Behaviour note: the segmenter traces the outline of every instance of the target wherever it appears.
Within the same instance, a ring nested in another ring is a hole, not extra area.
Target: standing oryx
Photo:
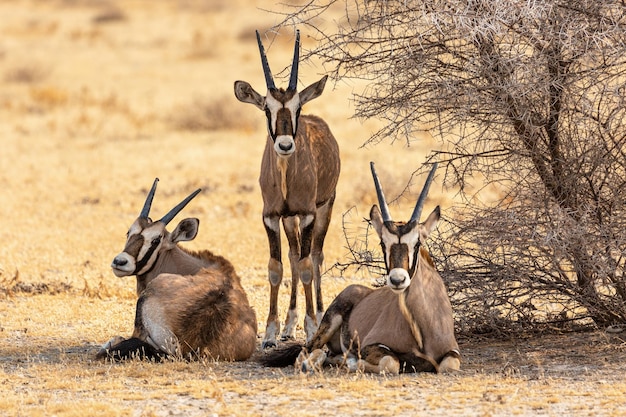
[[[380,238],[387,271],[387,286],[375,289],[359,285],[352,285],[343,290],[329,306],[313,339],[305,346],[295,344],[268,354],[262,360],[267,366],[286,366],[295,362],[297,368],[307,371],[321,368],[324,363],[342,363],[344,359],[351,371],[361,370],[368,372],[403,372],[426,371],[441,372],[460,369],[460,355],[454,332],[453,312],[442,278],[438,274],[428,253],[421,245],[435,228],[441,214],[438,205],[423,223],[419,223],[419,218],[436,166],[431,171],[408,223],[393,221],[372,162],[371,168],[381,209],[374,205],[370,211],[371,222]],[[322,349],[325,345],[328,349],[328,356]]]
[[[114,258],[111,266],[115,275],[119,277],[136,275],[138,297],[133,336],[128,340],[118,336],[110,340],[98,353],[99,358],[125,359],[134,356],[156,358],[166,355],[187,358],[193,355],[200,355],[223,360],[246,360],[255,351],[257,326],[255,312],[250,306],[237,274],[229,261],[208,251],[192,252],[182,248],[176,243],[194,239],[198,233],[199,220],[195,218],[184,218],[171,233],[166,230],[167,225],[200,190],[194,192],[158,221],[153,221],[148,217],[158,180],[156,179],[139,216],[129,229],[124,250]]]
[[[257,39],[268,92],[265,97],[257,92],[246,81],[236,81],[234,85],[235,95],[240,101],[253,104],[266,114],[269,134],[262,160],[259,180],[264,204],[263,219],[270,246],[269,279],[271,285],[269,314],[262,348],[275,346],[280,327],[277,310],[278,292],[283,276],[280,235],[280,223],[281,219],[289,244],[289,257],[292,281],[289,309],[282,335],[283,340],[294,338],[297,319],[296,305],[298,280],[302,281],[306,300],[305,332],[309,340],[313,335],[324,311],[321,288],[320,266],[323,261],[323,245],[330,221],[340,169],[340,162],[338,146],[326,123],[318,117],[300,114],[302,106],[322,94],[328,76],[298,92],[297,87],[300,39],[297,31],[289,84],[286,90],[275,86],[258,30]],[[313,282],[317,298],[317,317],[313,304]]]

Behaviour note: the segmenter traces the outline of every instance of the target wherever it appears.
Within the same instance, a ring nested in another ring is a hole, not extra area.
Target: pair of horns
[[[427,194],[434,177],[435,170],[437,169],[438,163],[434,163],[418,199],[410,219],[408,223],[419,220]],[[374,166],[374,162],[370,162],[371,170],[374,181],[382,217],[384,222],[392,221],[388,206],[379,180]]]
[[[164,223],[166,225],[202,190],[200,188],[192,193],[160,219],[159,221]],[[139,217],[147,219],[148,217],[159,179],[155,178],[154,182],[145,202],[140,214]]]
[[[294,91],[297,89],[300,42],[300,34],[299,30],[296,30],[296,38],[292,65],[289,84],[287,90],[290,91]],[[272,74],[270,69],[260,35],[257,29],[256,35],[260,52],[264,74],[265,75],[266,85],[268,90],[276,89]]]

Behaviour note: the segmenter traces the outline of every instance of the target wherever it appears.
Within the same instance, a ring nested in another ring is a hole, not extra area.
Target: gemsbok
[[[281,252],[280,223],[281,219],[288,240],[292,282],[290,303],[281,340],[294,339],[297,320],[297,303],[298,281],[302,282],[305,294],[306,314],[304,325],[307,341],[314,335],[324,310],[321,285],[320,266],[324,260],[323,245],[330,221],[340,169],[340,161],[338,145],[327,124],[319,117],[300,114],[302,105],[322,95],[327,76],[297,92],[300,39],[297,31],[289,84],[286,90],[275,86],[261,39],[258,30],[256,34],[268,93],[264,97],[254,90],[248,82],[238,80],[234,84],[235,95],[241,102],[253,104],[267,115],[268,136],[262,160],[259,181],[264,205],[262,216],[269,243],[270,257],[268,268],[270,287],[270,304],[265,334],[262,344],[262,348],[275,347],[281,329],[278,317],[278,294],[283,276]],[[314,309],[312,283],[315,287],[317,314]]]
[[[232,264],[226,259],[207,250],[194,252],[182,248],[177,243],[194,239],[198,232],[199,222],[198,218],[184,218],[171,233],[166,230],[167,225],[201,190],[196,190],[159,220],[152,222],[149,213],[158,182],[156,178],[141,212],[128,231],[124,250],[113,259],[111,266],[115,275],[119,277],[136,275],[138,298],[133,333],[131,338],[114,337],[98,351],[97,357],[119,360],[137,357],[159,360],[165,357],[189,359],[199,356],[222,360],[247,360],[256,349],[257,325],[255,313],[249,304],[246,294]]]
[[[333,301],[326,312],[313,339],[304,346],[300,344],[292,344],[267,353],[260,361],[267,366],[283,367],[295,363],[296,369],[309,372],[319,370],[326,364],[346,364],[349,370],[379,373],[422,372],[446,372],[460,369],[460,351],[455,337],[453,314],[446,288],[427,251],[422,245],[436,226],[440,218],[440,207],[436,207],[423,223],[418,222],[436,167],[432,168],[409,221],[405,223],[393,221],[374,167],[372,162],[371,167],[380,207],[374,205],[370,212],[371,223],[379,236],[387,272],[386,286],[374,289],[360,285],[352,285],[343,290]]]

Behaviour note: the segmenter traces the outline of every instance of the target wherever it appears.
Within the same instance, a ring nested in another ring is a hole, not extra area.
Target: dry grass
[[[343,415],[407,415],[416,413],[479,415],[622,415],[624,346],[622,340],[595,333],[548,339],[500,342],[462,341],[466,371],[456,376],[413,375],[398,377],[350,375],[335,371],[312,377],[295,376],[292,370],[263,369],[254,363],[174,362],[159,364],[136,362],[114,365],[91,360],[99,345],[117,334],[128,335],[132,330],[135,292],[133,279],[118,280],[110,273],[109,262],[122,247],[126,229],[135,218],[154,176],[161,180],[152,211],[162,214],[196,187],[205,189],[183,213],[201,219],[199,238],[186,245],[192,249],[209,248],[231,259],[242,278],[263,330],[267,307],[267,243],[260,218],[261,200],[257,184],[258,168],[264,141],[263,114],[233,98],[232,81],[243,78],[261,90],[264,82],[251,30],[270,27],[276,18],[242,1],[202,2],[92,1],[0,1],[0,121],[1,148],[0,165],[0,415],[288,415],[317,416],[323,411]],[[334,219],[326,243],[326,266],[344,259],[347,252],[341,230],[341,214],[354,207],[353,221],[366,216],[375,199],[367,164],[374,159],[389,196],[397,194],[434,143],[425,136],[420,147],[382,144],[372,149],[359,148],[376,126],[352,120],[349,95],[354,85],[328,86],[323,96],[304,109],[326,117],[340,143],[343,163]],[[279,37],[267,51],[276,73],[290,62],[291,38]],[[325,277],[326,302],[351,282],[370,282],[373,277]],[[310,64],[300,68],[303,85],[319,80],[323,70]],[[409,215],[413,201],[402,201],[391,209],[398,219]],[[434,186],[429,204],[449,205],[449,196]],[[279,304],[284,315],[287,301],[286,287]],[[258,5],[265,9],[280,7],[271,2]]]

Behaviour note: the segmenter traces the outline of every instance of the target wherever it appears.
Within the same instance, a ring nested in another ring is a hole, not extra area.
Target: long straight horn
[[[151,189],[147,197],[139,216],[141,218],[148,218],[152,203],[155,193],[159,179],[155,178]]]
[[[258,30],[256,30],[256,35],[262,62],[263,69],[265,77],[267,89],[276,89],[272,74],[269,66],[263,45]]]
[[[300,39],[300,34],[299,30],[296,30],[296,38],[292,66],[288,88],[288,90],[293,91],[297,90],[298,75],[299,61]]]
[[[410,220],[408,222],[415,221],[419,221],[422,209],[431,184],[433,180],[434,174],[437,168],[438,164],[436,161],[433,165],[424,185],[417,202]]]
[[[370,162],[371,171],[373,177],[378,199],[381,211],[383,222],[392,221],[387,203],[379,180],[375,169],[374,162]]]
[[[201,192],[201,188],[192,193],[176,206],[172,209],[161,219],[159,221],[163,222],[166,225],[197,195],[197,194]]]

